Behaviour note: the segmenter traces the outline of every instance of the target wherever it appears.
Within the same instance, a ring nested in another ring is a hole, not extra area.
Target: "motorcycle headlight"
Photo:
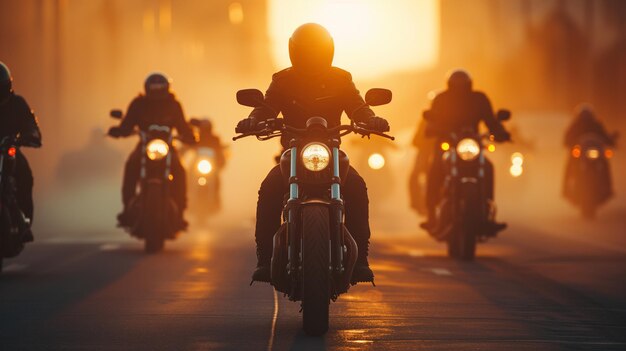
[[[325,169],[328,165],[330,161],[330,152],[328,148],[324,145],[319,143],[310,143],[303,148],[302,155],[302,161],[306,169],[313,171],[321,171]]]
[[[522,166],[524,162],[524,158],[523,154],[519,152],[516,152],[511,155],[511,163],[514,165],[518,166]]]
[[[375,153],[370,155],[368,159],[368,163],[369,167],[375,170],[378,170],[383,168],[385,164],[385,157],[378,153]]]
[[[588,159],[596,159],[600,157],[600,152],[598,149],[594,148],[590,148],[586,150],[585,154]]]
[[[152,139],[147,145],[146,149],[146,153],[149,159],[154,161],[163,159],[169,152],[169,148],[168,144],[164,141],[160,139]]]
[[[205,159],[201,159],[197,164],[197,169],[201,174],[206,175],[210,173],[211,173],[213,167],[210,161]]]
[[[200,160],[196,166],[196,167],[200,173],[201,174],[209,174],[213,170],[213,166],[209,160]]]
[[[457,153],[461,159],[465,161],[469,161],[473,160],[477,158],[480,152],[480,147],[477,141],[471,138],[463,138],[457,145],[456,149]]]

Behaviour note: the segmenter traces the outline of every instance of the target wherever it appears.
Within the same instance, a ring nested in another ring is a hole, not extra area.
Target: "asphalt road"
[[[601,224],[585,223],[575,219],[542,224],[543,230],[531,225],[532,221],[515,223],[499,238],[481,247],[476,262],[468,263],[448,260],[443,247],[417,231],[376,231],[371,262],[377,275],[376,286],[356,286],[331,306],[331,329],[325,338],[308,338],[301,331],[299,305],[275,294],[268,284],[248,285],[254,261],[250,223],[233,225],[215,224],[204,230],[196,229],[168,245],[162,254],[145,256],[140,244],[117,231],[64,236],[61,232],[41,237],[19,257],[5,262],[6,270],[0,278],[0,350],[268,350],[546,350],[626,350],[626,269],[625,220],[619,215]]]

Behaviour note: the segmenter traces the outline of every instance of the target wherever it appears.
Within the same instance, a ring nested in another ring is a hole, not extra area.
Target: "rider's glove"
[[[495,141],[500,142],[504,142],[509,141],[511,140],[511,136],[510,133],[505,130],[500,130],[500,131],[493,133],[494,139]]]
[[[390,130],[389,124],[388,121],[383,118],[374,116],[370,117],[367,123],[369,129],[380,132],[386,132]]]
[[[122,136],[122,131],[120,127],[114,126],[110,128],[108,132],[108,135],[115,138],[120,138],[118,137]]]
[[[257,128],[257,122],[255,118],[250,117],[242,120],[238,123],[235,129],[236,134],[237,133],[245,133],[253,131]]]

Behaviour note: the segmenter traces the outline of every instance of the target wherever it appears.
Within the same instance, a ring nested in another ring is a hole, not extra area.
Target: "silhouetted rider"
[[[579,144],[582,136],[591,134],[598,138],[608,146],[614,147],[616,143],[617,135],[610,135],[607,131],[601,120],[596,117],[593,107],[588,104],[581,104],[576,107],[574,119],[567,129],[564,139],[564,143],[567,148],[571,150],[575,145]],[[570,157],[566,165],[565,181],[563,190],[565,195],[567,192],[567,180],[574,175],[576,164],[575,160]],[[612,177],[607,163],[605,178],[607,179],[606,184],[608,194],[613,194]],[[602,162],[607,161],[601,158]]]
[[[598,137],[609,146],[614,146],[615,143],[614,136],[608,134],[603,124],[596,116],[591,106],[587,104],[581,104],[576,108],[575,117],[569,126],[566,132],[564,142],[565,146],[571,148],[577,144],[581,136],[585,134],[593,134]]]
[[[36,118],[24,98],[14,93],[12,86],[12,77],[8,68],[4,63],[0,62],[0,140],[6,137],[17,137],[19,146],[37,147],[41,147],[41,134]],[[22,152],[18,151],[16,155],[15,173],[14,173],[17,191],[16,196],[18,205],[26,217],[32,222],[34,210],[32,194],[33,182],[33,175],[28,163]],[[25,231],[25,241],[32,241],[33,237],[31,231]]]
[[[197,132],[198,141],[195,147],[207,147],[213,149],[215,153],[215,157],[217,169],[220,170],[224,167],[225,163],[224,147],[221,142],[219,136],[214,133],[213,124],[208,118],[203,119],[199,119],[195,120],[195,124]]]
[[[136,127],[143,131],[148,131],[149,126],[154,125],[166,126],[176,129],[183,142],[188,143],[195,143],[193,132],[186,121],[181,105],[170,90],[170,80],[164,75],[160,73],[153,73],[146,78],[144,86],[146,95],[141,94],[132,101],[120,126],[110,128],[109,135],[116,138],[130,136],[134,131]],[[121,226],[127,226],[132,224],[128,206],[130,201],[136,194],[136,188],[140,175],[142,153],[139,144],[130,155],[125,166],[122,196],[125,210],[117,216]],[[172,149],[171,173],[173,177],[171,193],[180,211],[181,217],[181,226],[185,228],[186,224],[183,218],[183,213],[186,208],[186,175],[176,151]]]
[[[440,142],[445,140],[452,133],[460,133],[469,131],[477,133],[481,121],[486,124],[496,141],[505,141],[510,140],[510,135],[495,117],[490,101],[484,93],[472,90],[472,79],[465,70],[455,70],[450,73],[447,82],[447,90],[440,93],[433,99],[427,126],[426,134],[437,138]],[[422,224],[423,229],[432,230],[436,225],[435,209],[440,200],[441,189],[445,176],[441,154],[434,157],[427,178],[427,192],[426,196],[428,221]],[[487,198],[493,200],[494,195],[493,172],[493,164],[486,159],[485,176]],[[500,230],[504,228],[504,224],[494,223],[494,230]]]
[[[239,122],[237,130],[241,132],[255,130],[259,122],[277,117],[280,112],[283,116],[285,124],[297,128],[305,128],[306,122],[310,117],[319,116],[327,119],[329,129],[341,124],[341,116],[344,110],[352,121],[368,123],[369,128],[381,131],[389,131],[389,125],[385,119],[377,117],[371,109],[363,106],[364,102],[353,82],[350,73],[331,66],[334,54],[334,42],[327,30],[318,24],[308,23],[297,28],[289,40],[289,52],[292,66],[275,74],[265,96],[265,106],[255,108],[248,118]],[[252,279],[259,281],[270,281],[270,262],[272,254],[273,235],[279,228],[284,195],[288,190],[288,186],[281,173],[279,166],[275,166],[261,184],[257,208],[256,238],[258,263]],[[346,219],[346,226],[357,242],[359,254],[353,276],[353,281],[371,281],[374,277],[367,260],[370,232],[368,217],[368,198],[366,185],[362,177],[351,167],[344,182],[342,192],[345,201]],[[281,140],[283,147],[287,148],[290,136],[286,133]]]

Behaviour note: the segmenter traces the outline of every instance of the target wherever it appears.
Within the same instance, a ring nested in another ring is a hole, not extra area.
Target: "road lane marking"
[[[448,269],[442,268],[425,268],[424,270],[431,272],[436,275],[441,276],[452,276],[453,274]]]
[[[99,247],[100,251],[111,251],[116,250],[120,248],[120,245],[118,244],[114,244],[108,243],[110,244],[104,244]]]
[[[409,252],[409,256],[414,257],[423,257],[425,256],[424,251],[420,250],[410,250]]]
[[[28,266],[29,265],[13,263],[3,267],[2,271],[5,272],[17,272],[25,270]]]
[[[275,289],[273,289],[274,310],[272,320],[271,332],[270,337],[268,343],[268,351],[271,351],[273,348],[274,339],[276,330],[276,325],[278,313],[278,298],[277,293]]]

